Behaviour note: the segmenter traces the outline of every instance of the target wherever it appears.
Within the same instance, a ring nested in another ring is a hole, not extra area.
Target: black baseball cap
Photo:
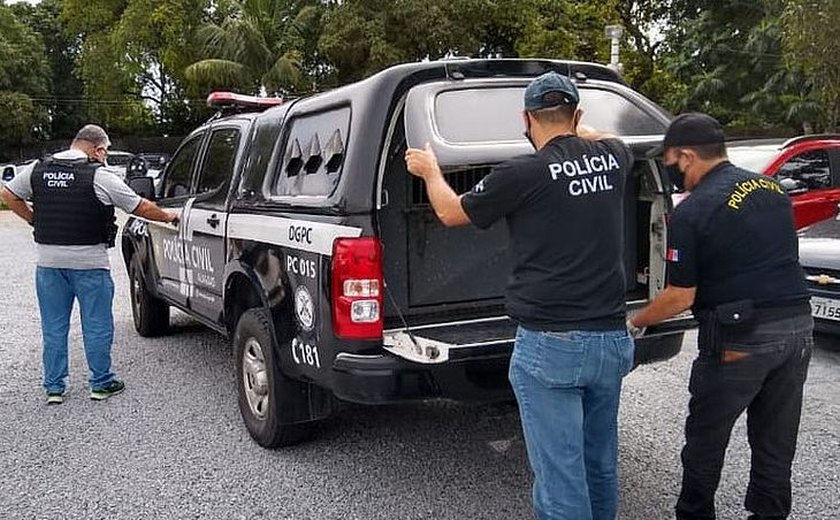
[[[558,106],[576,106],[580,99],[578,89],[568,77],[555,72],[547,72],[534,79],[527,87],[524,94],[524,109],[530,112]]]
[[[699,113],[686,113],[678,116],[671,122],[666,131],[662,145],[648,152],[649,157],[661,155],[665,149],[673,147],[686,147],[725,143],[725,135],[722,125],[715,119],[707,114]]]

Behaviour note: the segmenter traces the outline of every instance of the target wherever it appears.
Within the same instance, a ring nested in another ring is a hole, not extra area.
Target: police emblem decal
[[[315,316],[314,303],[311,294],[304,284],[297,287],[295,294],[295,309],[297,319],[303,330],[310,331],[314,328]]]

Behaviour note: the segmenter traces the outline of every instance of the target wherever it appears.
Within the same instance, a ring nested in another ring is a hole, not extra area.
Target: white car
[[[16,173],[16,166],[11,164],[0,166],[0,185],[4,184],[11,181],[15,177]]]
[[[0,166],[0,186],[13,180],[21,169],[32,164],[32,163],[36,162],[36,159],[30,159],[30,160],[23,162],[15,164],[8,164]]]

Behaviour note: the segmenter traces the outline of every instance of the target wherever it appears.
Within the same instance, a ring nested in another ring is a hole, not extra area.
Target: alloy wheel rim
[[[242,357],[242,370],[244,391],[251,413],[260,420],[264,420],[267,416],[270,396],[267,369],[265,358],[261,344],[253,337],[246,341]]]

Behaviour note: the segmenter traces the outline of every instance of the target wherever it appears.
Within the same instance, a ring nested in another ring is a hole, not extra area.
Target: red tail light
[[[377,339],[382,337],[383,329],[383,285],[381,245],[377,239],[372,237],[361,238],[344,238],[336,239],[333,244],[332,273],[332,294],[333,326],[336,337],[350,339]]]

